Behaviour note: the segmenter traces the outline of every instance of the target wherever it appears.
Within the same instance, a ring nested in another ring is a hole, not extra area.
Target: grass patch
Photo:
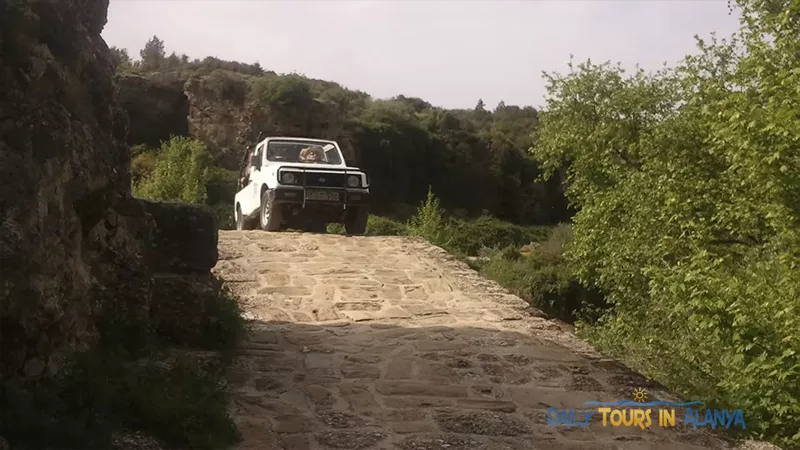
[[[5,437],[13,448],[37,449],[54,447],[67,449],[110,448],[114,431],[135,430],[154,436],[170,448],[223,448],[238,441],[239,434],[227,410],[228,389],[225,380],[225,370],[238,340],[244,331],[244,323],[239,314],[238,301],[228,292],[215,289],[215,295],[206,299],[205,317],[200,326],[201,340],[190,340],[193,345],[176,353],[173,337],[159,336],[158,327],[146,327],[150,335],[144,347],[131,351],[131,342],[117,340],[121,334],[108,333],[110,326],[122,326],[122,321],[104,321],[106,333],[95,348],[76,354],[59,378],[43,382],[23,384],[8,381],[1,387],[0,434]],[[199,358],[197,350],[205,350]]]

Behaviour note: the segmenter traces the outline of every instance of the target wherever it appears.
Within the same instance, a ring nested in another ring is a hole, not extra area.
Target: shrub
[[[194,139],[176,136],[163,143],[157,157],[152,173],[139,183],[134,185],[134,195],[140,198],[159,201],[166,201],[190,203],[205,203],[207,196],[206,183],[208,176],[208,170],[212,161],[211,155],[202,143]]]
[[[327,227],[327,233],[332,234],[337,234],[342,235],[346,234],[346,231],[344,227],[341,223],[337,223],[336,222],[332,223],[329,223]]]
[[[473,256],[478,254],[481,248],[489,248],[500,249],[509,246],[521,246],[532,242],[543,241],[547,236],[549,227],[525,226],[516,225],[494,218],[485,216],[472,221],[451,221],[451,228],[447,231],[448,237],[447,243],[448,247],[464,254]]]
[[[440,202],[429,187],[426,201],[418,209],[417,214],[410,219],[407,225],[408,234],[425,238],[430,242],[436,245],[445,245],[447,236],[446,233],[447,221],[444,215],[444,211],[440,206]]]
[[[304,77],[294,74],[276,77],[262,78],[256,79],[249,93],[249,100],[257,105],[281,111],[298,111],[304,109],[309,108],[314,99],[310,81]]]
[[[379,236],[394,236],[405,235],[407,232],[406,227],[403,223],[392,220],[392,219],[374,215],[370,215],[368,219],[368,223],[366,231],[366,235]]]
[[[134,185],[138,184],[152,175],[157,159],[157,153],[153,150],[145,152],[141,152],[132,157],[131,164],[131,174]]]
[[[202,79],[202,86],[213,93],[218,100],[232,102],[236,104],[243,104],[247,96],[249,87],[247,83],[243,77],[235,73],[222,69],[216,69],[209,75]]]
[[[594,322],[607,307],[603,298],[598,292],[581,286],[571,265],[560,252],[556,253],[548,250],[564,244],[564,230],[556,228],[545,242],[535,247],[529,255],[521,255],[517,246],[508,246],[477,266],[482,275],[494,280],[535,307],[564,321],[571,322],[581,319],[587,322]]]
[[[235,223],[233,209],[233,202],[236,192],[236,185],[238,172],[234,170],[228,170],[217,167],[212,167],[208,170],[206,185],[207,197],[206,202],[215,212],[217,216],[219,229],[235,229]]]

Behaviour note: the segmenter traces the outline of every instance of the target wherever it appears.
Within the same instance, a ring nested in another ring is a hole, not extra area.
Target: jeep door
[[[248,216],[255,212],[260,206],[260,197],[259,186],[260,188],[263,169],[264,143],[258,146],[249,166],[249,174],[246,174],[247,178],[247,182],[243,187],[236,195],[236,201],[240,204],[243,215]]]

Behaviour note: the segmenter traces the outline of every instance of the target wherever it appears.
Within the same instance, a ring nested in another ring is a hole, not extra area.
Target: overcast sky
[[[540,106],[543,102],[544,88],[541,71],[565,70],[571,52],[578,60],[619,61],[628,66],[638,63],[646,69],[658,69],[664,61],[672,64],[694,50],[694,34],[706,37],[713,32],[726,37],[737,29],[737,14],[729,15],[726,0],[524,1],[433,1],[429,0],[369,1],[181,0],[111,0],[106,28],[102,34],[107,44],[125,48],[136,58],[143,44],[154,34],[164,41],[167,52],[187,53],[191,58],[210,56],[251,63],[258,61],[264,68],[281,73],[296,72],[315,78],[334,81],[383,99],[400,94],[419,97],[435,105],[452,108],[472,108],[480,97],[491,109],[502,99],[508,104]]]

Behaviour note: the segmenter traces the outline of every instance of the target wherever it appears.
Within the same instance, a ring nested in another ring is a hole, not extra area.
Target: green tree
[[[583,63],[566,75],[548,74],[548,104],[533,152],[550,175],[566,165],[568,198],[581,210],[574,218],[574,237],[567,254],[583,283],[600,287],[614,306],[598,327],[586,330],[597,344],[645,373],[686,394],[703,398],[709,405],[743,409],[749,417],[748,431],[793,446],[800,444],[800,326],[800,207],[800,124],[796,117],[800,106],[800,38],[800,0],[782,2],[742,1],[742,28],[733,41],[699,42],[700,53],[687,58],[677,69],[648,74],[638,70],[630,76],[623,69],[606,64]]]
[[[182,137],[174,137],[162,144],[151,173],[138,184],[134,185],[133,193],[136,197],[153,200],[189,203],[204,203],[207,198],[206,183],[208,179],[208,172],[212,162],[211,155],[202,143],[193,139]]]
[[[166,58],[164,42],[154,35],[145,45],[140,52],[140,55],[142,63],[142,68],[146,70],[157,70],[162,67]]]
[[[130,66],[132,61],[128,53],[127,49],[112,46],[109,50],[111,54],[112,59],[117,68],[122,68]]]

